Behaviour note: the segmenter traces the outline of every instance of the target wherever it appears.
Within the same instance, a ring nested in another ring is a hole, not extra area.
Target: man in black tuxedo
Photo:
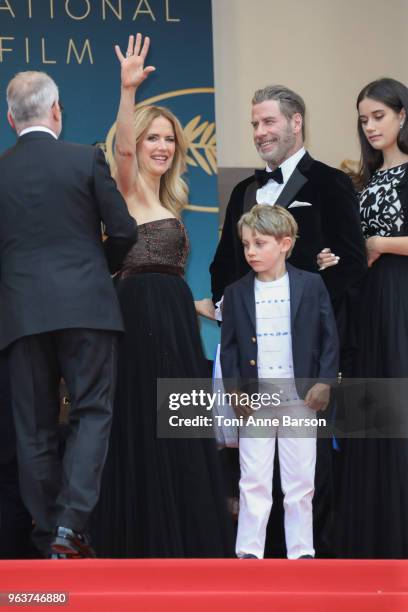
[[[296,219],[299,227],[299,235],[289,262],[300,269],[317,272],[316,255],[328,245],[333,245],[332,250],[339,258],[339,265],[320,271],[330,296],[337,323],[341,349],[340,367],[344,377],[352,375],[352,362],[355,345],[350,322],[350,315],[357,298],[357,286],[366,268],[365,247],[360,225],[358,204],[351,181],[344,173],[313,159],[304,148],[305,126],[305,104],[300,96],[284,86],[275,85],[256,91],[252,101],[252,120],[254,143],[261,158],[267,164],[265,170],[256,170],[255,174],[242,181],[233,189],[227,209],[221,238],[210,268],[214,303],[223,297],[225,287],[245,275],[249,270],[237,231],[237,223],[242,214],[251,209],[254,204],[278,204],[288,209]],[[317,475],[315,505],[322,508],[315,513],[315,517],[330,514],[330,505],[320,493],[320,482],[326,491],[331,455],[327,440],[319,440],[318,446]],[[315,524],[317,553],[322,555],[330,554],[327,531],[318,518],[318,525]]]
[[[116,271],[137,236],[136,225],[112,179],[102,151],[93,147],[60,142],[58,138],[63,126],[57,86],[47,74],[38,72],[21,72],[11,80],[7,88],[8,120],[18,136],[17,144],[0,156],[0,255],[1,267],[0,290],[0,349],[10,346],[10,367],[13,411],[16,429],[21,495],[35,522],[33,538],[38,549],[46,556],[52,552],[72,556],[91,556],[92,550],[85,534],[87,520],[98,499],[101,475],[108,447],[115,380],[117,333],[123,331],[121,313],[110,274]],[[58,456],[59,380],[65,378],[71,397],[69,432],[63,459]],[[102,222],[108,239],[102,243]]]
[[[236,229],[236,225],[241,215],[251,209],[254,204],[278,204],[288,209],[295,218],[299,226],[299,236],[289,261],[294,266],[311,271],[317,271],[316,257],[320,250],[332,243],[332,251],[340,258],[337,266],[325,269],[321,273],[329,293],[337,319],[342,345],[347,344],[344,307],[348,304],[348,293],[362,277],[366,268],[365,247],[360,225],[358,203],[351,181],[343,172],[313,159],[304,148],[305,124],[305,103],[299,95],[285,87],[278,85],[264,88],[255,92],[252,102],[252,121],[254,142],[260,156],[267,163],[266,170],[256,170],[255,174],[242,181],[233,189],[227,209],[221,238],[210,269],[214,302],[222,297],[225,287],[246,274],[249,270]]]

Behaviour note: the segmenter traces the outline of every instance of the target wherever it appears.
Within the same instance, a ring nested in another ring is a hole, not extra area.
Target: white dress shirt
[[[257,204],[267,204],[274,205],[300,160],[306,152],[304,146],[294,154],[283,162],[280,167],[283,175],[283,183],[281,184],[272,179],[271,179],[262,187],[257,190],[256,195]],[[268,172],[273,172],[267,165],[266,170]]]

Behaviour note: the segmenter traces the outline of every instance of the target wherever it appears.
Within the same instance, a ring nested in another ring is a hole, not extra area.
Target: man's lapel
[[[255,299],[255,295],[254,284],[255,276],[252,270],[243,277],[243,290],[241,293],[242,298],[249,316],[252,325],[254,330],[256,331],[256,322]]]
[[[287,208],[290,203],[294,200],[296,195],[308,180],[296,167],[293,172],[283,190],[280,195],[279,195],[275,204]]]
[[[246,189],[244,196],[243,213],[248,213],[257,202],[256,197],[256,193],[259,187],[257,182],[254,178],[254,181],[250,183]]]
[[[297,165],[285,186],[275,203],[285,208],[287,208],[290,203],[295,200],[296,195],[304,185],[309,181],[305,174],[312,164],[313,160],[307,152],[306,152]]]
[[[278,198],[274,203],[286,208],[294,199],[295,196],[301,188],[308,180],[296,167]],[[257,202],[256,198],[256,194],[259,187],[257,182],[254,180],[247,188],[245,192],[244,198],[243,213],[249,212]]]
[[[286,208],[294,200],[296,195],[304,185],[308,182],[307,173],[313,161],[310,155],[306,152],[299,162],[275,203],[276,204]],[[257,202],[256,199],[256,193],[259,187],[259,186],[255,179],[247,188],[244,195],[243,213],[249,212]]]

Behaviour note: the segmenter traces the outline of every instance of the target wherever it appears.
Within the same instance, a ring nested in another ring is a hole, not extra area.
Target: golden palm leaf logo
[[[198,166],[209,175],[217,174],[216,147],[216,140],[215,123],[207,121],[201,122],[201,116],[197,115],[187,123],[183,129],[188,146],[188,150],[186,158],[187,164],[196,167]]]

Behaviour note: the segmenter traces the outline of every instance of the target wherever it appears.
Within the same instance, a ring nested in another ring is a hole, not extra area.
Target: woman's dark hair
[[[391,78],[383,78],[372,82],[365,86],[358,95],[357,102],[357,110],[361,101],[366,98],[373,99],[382,103],[393,110],[398,114],[404,107],[406,114],[406,118],[398,135],[397,144],[400,150],[404,153],[408,153],[408,88],[400,82]],[[361,188],[368,183],[372,175],[383,163],[383,156],[382,152],[374,149],[365,136],[361,122],[358,119],[358,133],[360,142],[361,150],[360,170],[355,179],[356,186]]]

